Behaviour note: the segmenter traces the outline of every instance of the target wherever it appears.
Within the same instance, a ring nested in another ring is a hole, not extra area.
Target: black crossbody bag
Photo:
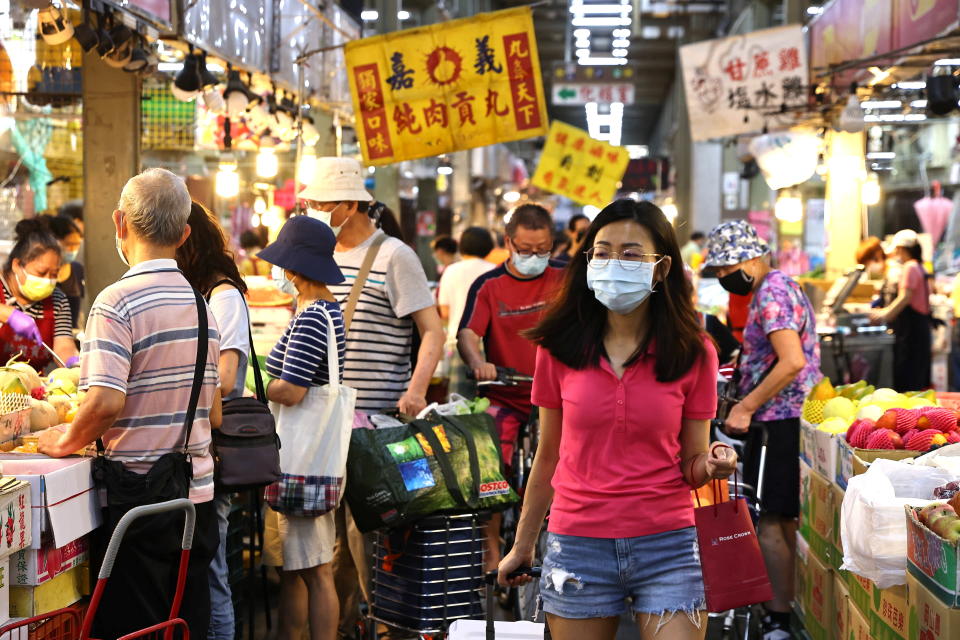
[[[253,366],[256,393],[256,397],[242,397],[223,402],[223,418],[220,428],[212,430],[212,449],[215,465],[215,479],[218,489],[226,491],[241,491],[266,487],[281,478],[279,449],[280,445],[275,419],[269,409],[262,377],[254,346],[251,330],[248,323],[250,358],[249,366]],[[231,280],[221,280],[212,286],[210,291],[223,284],[235,285]]]
[[[93,461],[93,477],[100,491],[105,492],[106,524],[113,527],[125,513],[135,506],[153,504],[179,498],[187,498],[193,476],[192,459],[188,451],[189,442],[205,371],[209,336],[206,304],[198,291],[194,290],[198,314],[198,338],[197,355],[191,394],[184,422],[185,433],[182,450],[166,453],[160,457],[146,474],[140,474],[127,470],[122,462],[107,459],[102,438],[97,440],[98,455]]]

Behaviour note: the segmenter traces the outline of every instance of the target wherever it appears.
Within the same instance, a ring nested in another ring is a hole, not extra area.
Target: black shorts
[[[795,518],[799,517],[800,497],[800,478],[799,455],[800,417],[788,419],[752,423],[748,434],[745,452],[744,471],[745,481],[752,486],[757,487],[763,431],[768,433],[764,479],[760,504],[762,514],[779,516],[786,518]]]

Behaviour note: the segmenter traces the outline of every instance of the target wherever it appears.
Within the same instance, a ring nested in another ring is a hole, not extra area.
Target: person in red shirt
[[[520,374],[532,376],[535,368],[536,346],[520,334],[538,324],[544,310],[559,286],[563,270],[549,264],[553,244],[552,219],[546,208],[536,204],[524,204],[511,211],[506,226],[506,242],[511,255],[509,260],[475,280],[469,292],[458,335],[458,349],[469,371],[473,372],[478,381],[496,380],[498,366],[514,369]],[[504,459],[509,466],[520,427],[529,419],[533,409],[530,383],[514,386],[486,386],[482,392],[491,402],[490,412],[496,420]],[[488,527],[486,565],[491,571],[499,562],[499,536],[500,518],[496,515]]]
[[[536,328],[526,333],[539,345],[531,400],[540,408],[541,438],[525,496],[515,545],[499,567],[499,583],[517,585],[531,578],[507,579],[510,573],[535,561],[534,547],[549,506],[549,536],[540,589],[552,636],[557,640],[613,639],[629,598],[641,629],[656,629],[659,638],[702,640],[706,631],[705,600],[690,491],[713,479],[725,478],[735,470],[736,456],[728,446],[709,443],[709,423],[717,408],[717,350],[698,322],[673,227],[653,203],[618,200],[601,211],[584,238],[588,253],[576,255],[567,270],[562,292]]]

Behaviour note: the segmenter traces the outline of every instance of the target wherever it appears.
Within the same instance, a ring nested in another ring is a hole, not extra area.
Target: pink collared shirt
[[[618,378],[605,357],[598,366],[576,371],[562,364],[543,348],[538,349],[532,399],[536,406],[563,411],[559,461],[552,482],[555,494],[551,509],[549,530],[557,534],[601,538],[625,538],[656,534],[694,525],[690,488],[684,481],[680,467],[680,435],[682,419],[709,420],[716,413],[718,357],[713,343],[705,338],[706,353],[678,381],[658,383],[654,372],[655,357],[652,348]]]

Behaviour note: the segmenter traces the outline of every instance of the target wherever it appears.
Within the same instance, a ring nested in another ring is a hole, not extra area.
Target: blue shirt
[[[293,318],[280,339],[268,356],[266,364],[267,373],[271,376],[302,387],[321,386],[328,384],[328,336],[329,330],[327,317],[324,310],[331,315],[336,331],[336,339],[341,381],[343,375],[345,340],[343,318],[338,303],[318,300],[299,313]]]

